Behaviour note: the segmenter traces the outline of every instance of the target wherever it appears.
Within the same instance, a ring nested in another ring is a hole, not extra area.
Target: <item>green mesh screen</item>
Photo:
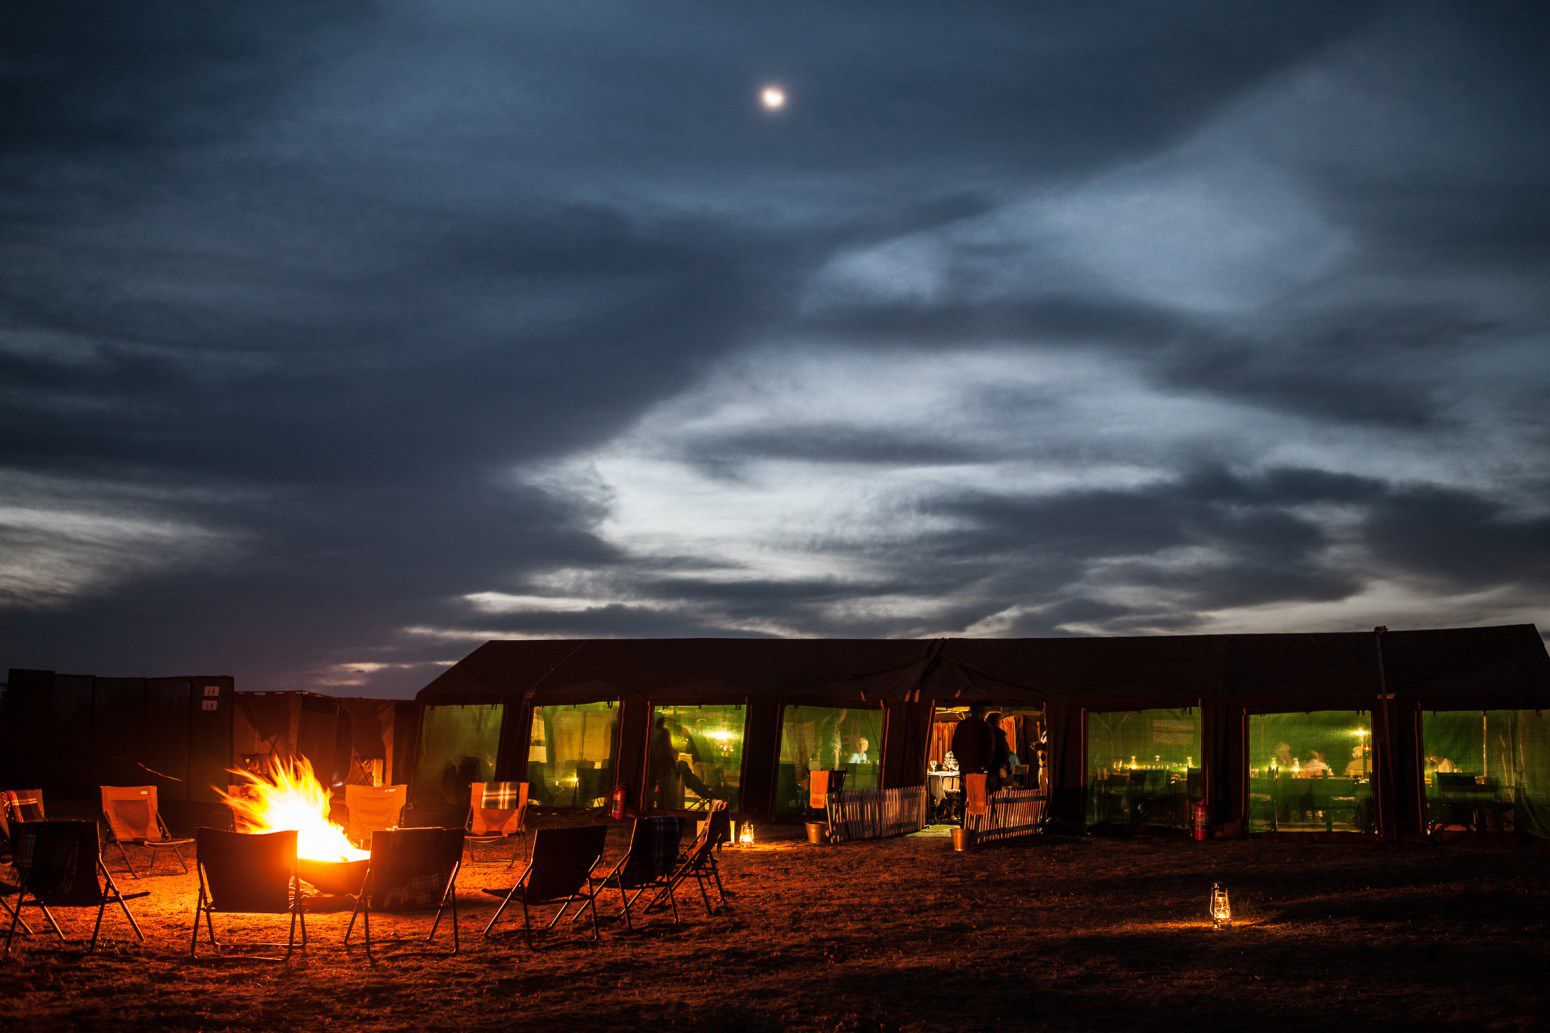
[[[1320,711],[1249,715],[1249,832],[1294,831],[1320,831],[1371,832],[1376,821],[1371,786],[1371,717],[1368,711]]]
[[[1541,836],[1550,835],[1550,715],[1542,711],[1496,710],[1481,712],[1423,712],[1422,730],[1425,758],[1426,811],[1429,830],[1465,829],[1529,831]]]
[[[1191,801],[1204,796],[1200,765],[1201,751],[1201,721],[1198,709],[1189,708],[1091,713],[1087,714],[1088,823],[1100,825],[1158,825],[1182,828],[1188,824]]]
[[[470,785],[476,781],[490,781],[494,775],[504,708],[502,704],[481,705],[442,705],[426,707],[422,723],[419,756],[411,791],[418,813],[450,815],[467,811]]]
[[[604,807],[612,787],[615,735],[620,707],[618,701],[534,707],[527,768],[530,799],[544,806],[586,808]]]
[[[652,806],[663,809],[701,809],[713,798],[724,800],[731,809],[739,807],[746,713],[745,705],[660,705],[653,709],[650,745],[648,751],[648,795]]]
[[[783,711],[781,729],[781,747],[777,770],[775,810],[777,814],[796,814],[802,811],[808,799],[808,771],[822,769],[846,771],[845,788],[878,789],[884,717],[882,709],[851,709],[815,706],[786,706]]]

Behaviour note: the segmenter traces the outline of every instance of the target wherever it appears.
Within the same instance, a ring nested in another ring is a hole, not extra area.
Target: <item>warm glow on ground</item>
[[[371,855],[350,843],[343,829],[329,821],[330,791],[316,779],[310,762],[305,758],[274,758],[270,760],[267,770],[260,774],[237,770],[231,771],[248,790],[246,795],[233,796],[221,791],[221,796],[237,818],[238,827],[255,834],[292,830],[298,831],[298,858],[332,862],[364,860]]]

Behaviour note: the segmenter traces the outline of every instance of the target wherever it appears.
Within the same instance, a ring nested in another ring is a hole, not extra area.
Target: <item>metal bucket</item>
[[[972,834],[967,830],[961,827],[955,827],[951,829],[951,833],[953,848],[954,852],[966,852],[972,845]]]
[[[807,822],[806,827],[808,842],[812,844],[825,844],[828,840],[828,828],[826,823],[818,822]]]

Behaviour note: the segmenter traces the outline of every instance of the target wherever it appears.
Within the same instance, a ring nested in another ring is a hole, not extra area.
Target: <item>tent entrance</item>
[[[1003,704],[983,703],[985,713],[1005,735],[1011,753],[1001,784],[1011,787],[1047,790],[1048,772],[1045,765],[1046,721],[1044,708],[1023,703]],[[933,820],[958,824],[962,813],[962,790],[955,757],[950,756],[953,736],[960,722],[969,717],[969,706],[939,704],[934,707],[926,751],[926,778]]]

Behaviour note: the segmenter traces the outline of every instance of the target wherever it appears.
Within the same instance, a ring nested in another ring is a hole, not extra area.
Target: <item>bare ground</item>
[[[126,889],[152,889],[152,897],[132,903],[149,939],[143,948],[115,939],[93,957],[43,937],[20,942],[18,957],[0,964],[0,1026],[11,1028],[231,1029],[666,1028],[683,1031],[1010,1029],[1045,1027],[1118,1031],[1216,1027],[1237,1020],[1289,1031],[1354,1028],[1539,1029],[1550,1015],[1550,853],[1517,848],[1281,842],[1055,839],[954,854],[943,834],[821,848],[792,838],[724,852],[724,873],[732,907],[709,917],[691,887],[683,896],[683,926],[658,918],[633,933],[609,922],[598,945],[570,930],[534,953],[516,936],[489,942],[478,935],[496,903],[478,890],[510,883],[501,866],[465,867],[460,891],[464,950],[457,958],[401,956],[373,966],[340,945],[347,914],[315,913],[309,921],[313,948],[306,963],[286,967],[186,959],[195,881],[190,875],[121,880]],[[1204,919],[1208,889],[1216,877],[1229,883],[1238,921],[1230,931],[1213,931]],[[226,919],[217,932],[273,939],[281,920]],[[374,922],[378,931],[424,931],[427,919]],[[126,933],[122,917],[110,914],[104,928],[117,939]],[[67,932],[83,929],[85,912],[69,914]]]

